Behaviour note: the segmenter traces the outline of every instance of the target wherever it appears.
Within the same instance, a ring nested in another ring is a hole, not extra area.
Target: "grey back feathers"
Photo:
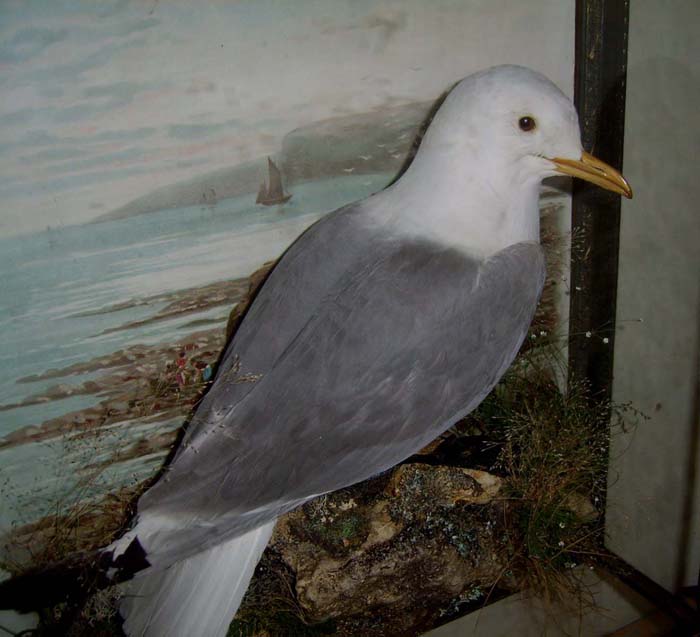
[[[476,406],[492,388],[516,355],[528,328],[544,281],[544,264],[539,244],[521,242],[482,262],[455,249],[424,240],[406,240],[371,225],[366,219],[371,200],[341,209],[314,225],[289,249],[272,272],[226,352],[214,384],[198,410],[179,453],[164,477],[140,499],[139,516],[173,521],[143,540],[150,563],[161,567],[255,528],[314,496],[349,485],[383,471],[420,449]]]

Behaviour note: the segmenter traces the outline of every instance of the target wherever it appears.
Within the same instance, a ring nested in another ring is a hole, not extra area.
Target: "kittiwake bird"
[[[633,192],[620,173],[582,150],[577,114],[571,101],[543,75],[519,66],[499,66],[471,75],[454,86],[434,116],[412,162],[401,177],[385,190],[328,214],[302,234],[283,255],[260,290],[223,355],[214,384],[201,403],[164,475],[141,496],[132,528],[102,552],[100,563],[106,582],[134,578],[121,606],[126,634],[159,637],[224,636],[279,516],[315,497],[374,476],[412,455],[474,409],[488,394],[512,362],[525,338],[543,287],[545,267],[539,240],[539,194],[541,179],[562,174],[581,178],[630,198]]]

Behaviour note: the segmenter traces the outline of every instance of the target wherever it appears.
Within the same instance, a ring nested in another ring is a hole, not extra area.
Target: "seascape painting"
[[[426,9],[420,2],[296,3],[293,13],[283,2],[158,3],[154,2],[6,2],[2,8],[0,151],[2,213],[0,217],[0,479],[2,502],[0,527],[26,523],[74,499],[100,495],[148,476],[160,464],[194,399],[209,378],[224,341],[228,314],[248,289],[248,277],[266,262],[276,259],[303,230],[327,212],[384,188],[399,171],[434,100],[458,78],[483,64],[510,61],[475,51],[461,36],[483,29],[488,9],[464,11],[462,3],[441,1]],[[532,20],[531,12],[514,10],[512,20]]]

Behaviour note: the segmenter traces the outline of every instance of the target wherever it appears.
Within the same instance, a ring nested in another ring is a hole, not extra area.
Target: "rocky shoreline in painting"
[[[62,381],[24,399],[20,402],[0,405],[0,412],[20,407],[61,400],[75,395],[93,395],[99,398],[98,404],[32,425],[22,427],[0,438],[0,450],[63,437],[76,438],[114,425],[138,422],[142,424],[170,421],[174,423],[170,430],[155,436],[150,435],[136,438],[125,448],[115,449],[107,465],[155,453],[166,454],[176,437],[178,429],[206,389],[231,328],[230,322],[242,313],[248,294],[270,268],[268,264],[249,277],[222,281],[196,288],[189,288],[112,305],[88,313],[93,314],[113,312],[140,305],[166,304],[161,309],[146,319],[126,323],[109,331],[127,330],[141,325],[199,313],[218,307],[225,308],[220,317],[191,320],[184,328],[202,327],[173,342],[150,345],[139,344],[82,362],[18,379],[23,384],[53,379]],[[69,380],[84,374],[96,374],[100,376],[76,383]]]

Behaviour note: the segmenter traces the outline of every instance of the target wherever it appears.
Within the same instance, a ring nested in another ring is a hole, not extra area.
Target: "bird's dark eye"
[[[522,131],[529,132],[533,131],[536,127],[536,122],[534,118],[529,116],[524,116],[520,118],[518,123],[519,127]]]

